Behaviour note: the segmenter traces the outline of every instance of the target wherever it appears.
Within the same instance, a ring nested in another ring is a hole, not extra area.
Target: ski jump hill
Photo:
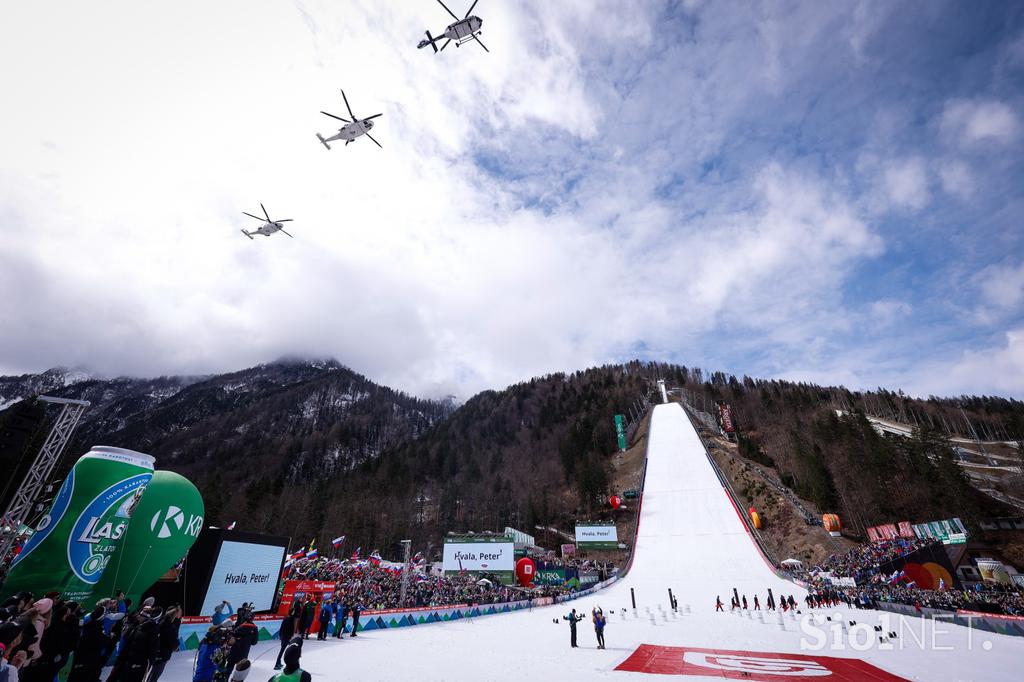
[[[834,680],[848,682],[899,680],[1020,680],[1024,656],[1024,638],[990,633],[939,621],[867,610],[832,609],[807,612],[802,602],[807,591],[776,574],[751,537],[740,514],[719,479],[699,437],[680,404],[665,404],[654,407],[648,441],[647,467],[632,565],[624,576],[603,589],[569,602],[483,617],[361,633],[355,638],[305,641],[301,664],[316,680],[588,680],[658,680],[667,675],[689,680]],[[769,587],[776,597],[793,594],[803,613],[728,611],[733,588],[752,605],[755,593],[764,607]],[[272,676],[278,641],[253,646],[251,680],[263,682]],[[190,680],[194,651],[176,653],[162,679]],[[599,605],[607,615],[606,650],[597,650],[590,611]],[[569,625],[562,618],[572,607],[586,616],[578,627],[579,649],[569,648]],[[726,612],[714,612],[717,595],[726,605]],[[677,611],[670,607],[669,589],[676,598]],[[899,637],[880,642],[892,630]]]

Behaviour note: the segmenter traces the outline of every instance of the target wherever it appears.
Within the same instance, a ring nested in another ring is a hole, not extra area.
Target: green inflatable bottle
[[[200,493],[187,478],[171,471],[156,471],[135,510],[121,543],[114,551],[105,571],[93,590],[89,605],[122,591],[136,604],[140,603],[141,595],[184,556],[198,537],[203,527],[204,505]]]
[[[60,489],[51,507],[13,562],[0,597],[4,598],[21,591],[30,591],[39,596],[50,591],[58,591],[63,599],[82,602],[89,597],[125,533],[132,515],[153,475],[153,456],[119,448],[98,446],[93,448],[76,462]]]

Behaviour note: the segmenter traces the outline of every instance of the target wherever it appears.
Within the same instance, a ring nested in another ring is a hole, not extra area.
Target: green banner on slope
[[[198,490],[188,479],[171,471],[156,471],[135,511],[120,545],[113,554],[105,572],[93,590],[90,605],[101,599],[114,596],[117,591],[124,591],[134,604],[138,604],[142,594],[183,557],[198,537],[203,527],[204,503]]]
[[[92,591],[123,536],[133,512],[153,474],[153,456],[119,448],[97,446],[81,457],[75,464],[59,491],[51,507],[14,561],[0,596],[4,598],[24,590],[40,595],[50,591],[59,591],[64,599],[82,602]]]
[[[617,413],[614,417],[619,450],[624,452],[627,448],[625,425],[625,416]]]

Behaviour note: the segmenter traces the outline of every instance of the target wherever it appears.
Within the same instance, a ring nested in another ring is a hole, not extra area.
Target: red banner
[[[900,537],[914,539],[916,536],[913,530],[912,525],[909,521],[898,522],[898,528]]]
[[[734,433],[734,426],[729,405],[723,402],[718,404],[719,408],[722,426],[724,433]]]
[[[331,597],[336,589],[336,582],[328,582],[301,580],[287,580],[284,585],[278,611],[278,616],[284,616],[288,614],[292,604],[295,599],[305,600],[307,594],[313,594],[318,604],[327,595]],[[318,613],[314,617],[315,624]]]
[[[904,678],[898,677],[858,659],[763,652],[736,651],[683,647],[664,647],[644,644],[618,666],[616,670],[657,674],[701,676],[719,679],[732,679],[763,682],[795,682],[813,677],[823,677],[844,682],[907,682]]]

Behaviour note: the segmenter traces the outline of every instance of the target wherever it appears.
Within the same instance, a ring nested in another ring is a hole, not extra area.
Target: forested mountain
[[[781,381],[754,380],[671,365],[635,362],[537,378],[500,390],[480,393],[455,410],[451,404],[420,400],[378,385],[334,362],[283,361],[214,377],[100,380],[81,376],[68,383],[61,375],[0,378],[0,403],[31,394],[32,387],[92,401],[67,460],[98,443],[128,447],[156,455],[158,467],[176,470],[193,479],[204,493],[210,522],[292,536],[299,542],[347,534],[352,544],[396,554],[398,541],[409,537],[421,548],[449,531],[498,530],[509,524],[527,530],[541,524],[570,528],[573,520],[605,515],[610,457],[615,450],[614,415],[645,399],[655,399],[658,377],[700,409],[714,412],[716,400],[731,404],[742,456],[775,467],[782,481],[823,510],[838,512],[852,529],[903,519],[918,521],[955,516],[969,520],[1010,511],[969,484],[945,436],[952,423],[1009,441],[1024,436],[1024,403],[989,397],[918,400],[884,391],[864,393]],[[920,425],[912,438],[880,435],[863,416],[865,412]]]

